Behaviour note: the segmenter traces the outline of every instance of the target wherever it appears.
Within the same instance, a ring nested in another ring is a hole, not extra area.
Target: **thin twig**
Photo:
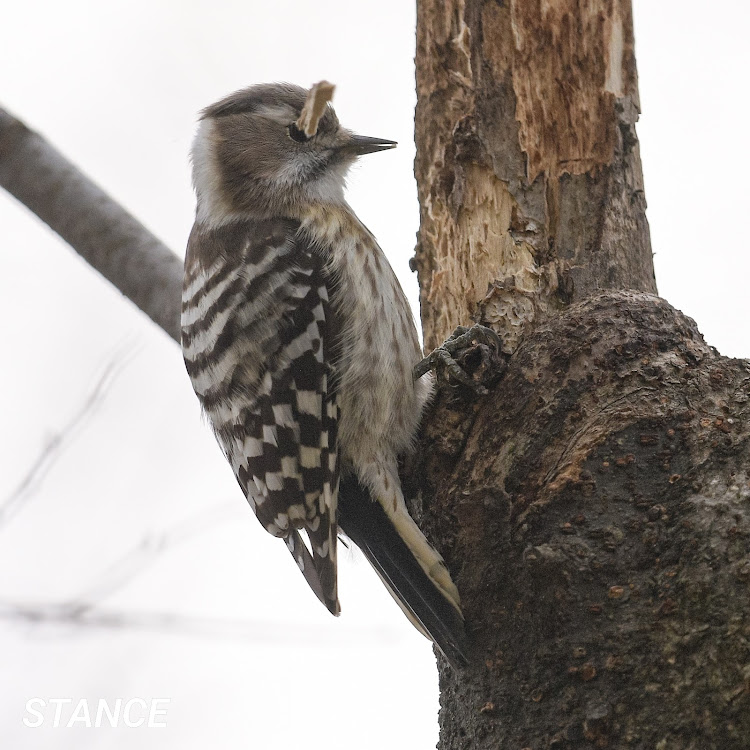
[[[16,487],[0,505],[0,530],[23,508],[39,489],[43,481],[55,464],[74,441],[82,428],[91,418],[116,378],[135,354],[135,350],[125,351],[121,348],[107,364],[92,389],[67,423],[60,429],[47,438],[40,451]]]
[[[172,548],[206,531],[212,526],[223,523],[235,517],[236,503],[229,502],[202,510],[170,528],[146,535],[132,548],[105,569],[92,584],[68,601],[57,606],[72,613],[82,613],[93,608],[102,599],[111,595],[129,583],[149,566],[153,565],[156,559]]]
[[[158,612],[131,612],[122,610],[98,608],[81,612],[73,611],[58,605],[21,603],[0,601],[0,619],[11,622],[33,625],[55,625],[122,630],[127,629],[153,630],[210,637],[229,638],[263,644],[303,647],[316,647],[328,645],[361,647],[363,638],[367,637],[383,645],[390,645],[400,641],[400,633],[397,629],[388,627],[350,628],[342,631],[334,620],[329,624],[306,623],[303,629],[295,624],[214,618]]]

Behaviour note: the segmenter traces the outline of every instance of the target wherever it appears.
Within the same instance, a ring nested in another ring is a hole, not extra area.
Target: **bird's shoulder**
[[[261,263],[269,252],[278,251],[292,244],[298,247],[307,244],[299,232],[300,222],[285,216],[266,219],[243,218],[217,225],[213,225],[198,221],[194,224],[189,237],[186,256],[186,283],[190,282],[191,274],[209,271],[218,266],[241,263]]]

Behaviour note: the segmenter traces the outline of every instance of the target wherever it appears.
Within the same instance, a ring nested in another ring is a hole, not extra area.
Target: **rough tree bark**
[[[477,321],[491,326],[503,336],[505,360],[488,397],[443,390],[426,423],[412,475],[424,478],[413,489],[423,523],[444,553],[462,594],[472,651],[470,667],[455,672],[441,662],[441,750],[473,748],[750,748],[750,473],[750,364],[722,357],[704,342],[693,322],[656,296],[635,123],[639,109],[629,0],[422,0],[418,1],[416,159],[422,218],[417,258],[426,344],[435,346],[457,325]]]

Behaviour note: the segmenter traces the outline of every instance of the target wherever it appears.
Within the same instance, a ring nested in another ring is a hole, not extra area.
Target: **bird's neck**
[[[196,222],[208,228],[218,228],[224,225],[242,221],[262,221],[278,218],[293,219],[316,230],[316,235],[328,225],[332,228],[343,227],[355,232],[362,231],[369,235],[343,197],[343,191],[322,195],[320,200],[305,200],[306,196],[300,196],[295,200],[276,200],[260,195],[246,206],[230,200],[219,190],[197,190]]]

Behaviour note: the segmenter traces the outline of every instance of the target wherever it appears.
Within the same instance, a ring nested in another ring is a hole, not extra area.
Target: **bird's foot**
[[[415,381],[430,370],[435,370],[439,377],[442,373],[447,380],[452,379],[472,389],[478,394],[485,395],[488,391],[481,381],[490,379],[496,375],[501,362],[502,343],[500,337],[490,328],[480,325],[475,325],[471,327],[459,326],[445,342],[415,366],[413,372]]]

